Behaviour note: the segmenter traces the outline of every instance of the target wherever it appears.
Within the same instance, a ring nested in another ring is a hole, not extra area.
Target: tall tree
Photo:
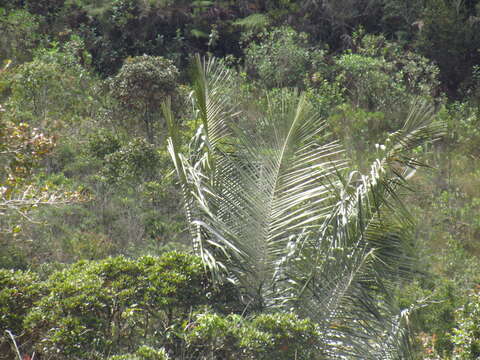
[[[127,59],[117,75],[111,79],[110,85],[113,96],[117,99],[125,110],[129,111],[131,116],[133,116],[132,110],[141,114],[141,119],[143,123],[147,140],[152,144],[154,141],[154,125],[159,122],[159,118],[161,117],[160,104],[167,96],[175,98],[178,97],[178,88],[177,79],[179,74],[177,69],[170,60],[160,57],[144,55]]]

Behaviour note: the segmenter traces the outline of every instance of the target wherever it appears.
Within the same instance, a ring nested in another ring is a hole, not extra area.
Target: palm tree
[[[442,127],[431,123],[432,113],[428,107],[417,104],[413,107],[402,129],[390,135],[384,145],[378,145],[378,157],[371,166],[369,175],[351,171],[340,142],[331,139],[324,122],[316,113],[303,94],[285,90],[281,102],[270,102],[257,121],[257,127],[253,130],[241,126],[244,116],[232,95],[232,75],[215,60],[203,62],[197,57],[193,94],[194,106],[200,124],[189,145],[180,143],[180,131],[167,102],[163,108],[169,127],[168,147],[182,187],[187,218],[195,251],[217,281],[231,281],[241,288],[246,306],[252,311],[292,311],[316,321],[322,334],[322,347],[318,349],[319,359],[409,359],[408,337],[403,325],[407,312],[396,309],[392,297],[392,286],[408,269],[403,240],[411,219],[397,198],[406,181],[420,164],[410,154],[414,149],[441,134]]]

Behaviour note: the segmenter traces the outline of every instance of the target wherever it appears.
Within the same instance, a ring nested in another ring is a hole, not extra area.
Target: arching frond
[[[324,122],[302,94],[285,89],[280,101],[270,101],[257,120],[257,129],[248,131],[240,126],[242,116],[225,86],[233,81],[228,71],[212,60],[203,63],[197,58],[194,91],[194,101],[201,124],[188,149],[180,144],[177,127],[168,106],[163,107],[170,131],[169,149],[182,186],[187,214],[195,250],[218,280],[226,277],[240,286],[252,309],[292,310],[316,320],[322,332],[324,346],[322,351],[327,358],[390,359],[408,359],[408,343],[399,311],[390,297],[392,284],[408,267],[403,248],[410,217],[399,200],[400,190],[406,187],[406,181],[421,164],[412,154],[412,150],[441,134],[443,126],[432,124],[431,109],[421,104],[414,104],[403,128],[388,137],[385,144],[379,145],[378,157],[372,164],[368,175],[349,170],[341,145],[330,137]]]

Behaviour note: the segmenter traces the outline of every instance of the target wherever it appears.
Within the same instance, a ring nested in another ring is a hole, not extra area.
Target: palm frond
[[[322,332],[324,346],[322,351],[328,358],[391,359],[408,359],[408,337],[402,325],[403,319],[390,296],[392,285],[409,269],[404,245],[411,218],[398,198],[408,179],[421,164],[414,156],[416,148],[441,135],[443,126],[432,122],[432,110],[426,105],[414,104],[403,128],[389,136],[367,174],[348,170],[342,147],[338,142],[331,139],[324,122],[302,94],[285,89],[279,101],[269,101],[264,113],[259,116],[256,130],[245,129],[240,126],[242,116],[226,88],[232,81],[231,74],[213,60],[202,63],[197,57],[193,98],[201,124],[186,153],[178,138],[178,128],[167,105],[163,108],[170,131],[169,149],[181,183],[195,250],[218,280],[226,277],[240,286],[253,309],[275,308],[285,311],[290,309],[316,320]]]
[[[236,129],[236,140],[235,149],[232,154],[220,153],[216,154],[215,182],[205,182],[198,186],[196,197],[204,219],[203,223],[215,229],[215,233],[203,226],[209,236],[208,243],[221,250],[216,258],[244,288],[254,290],[249,295],[265,304],[275,302],[274,290],[279,276],[278,261],[287,255],[288,243],[309,228],[319,227],[323,219],[330,214],[332,193],[331,187],[337,173],[345,167],[345,162],[337,158],[343,151],[338,143],[327,139],[323,122],[314,112],[303,95],[288,95],[278,108],[270,108],[260,122],[266,126],[264,130],[268,136],[250,136]]]
[[[218,146],[228,135],[227,122],[233,120],[236,114],[232,105],[226,98],[219,95],[228,84],[229,76],[229,71],[214,59],[203,62],[198,55],[195,61],[193,95],[194,105],[197,110],[196,117],[201,124],[198,128],[188,147],[187,155],[182,154],[185,148],[180,139],[181,128],[179,123],[175,122],[171,109],[170,100],[161,105],[169,132],[169,138],[167,142],[167,148],[172,159],[179,179],[184,199],[184,204],[187,220],[195,251],[200,254],[204,260],[211,259],[210,264],[212,269],[216,268],[213,255],[203,245],[202,228],[193,221],[199,217],[198,208],[195,204],[195,193],[199,184],[206,180],[214,182],[215,164],[215,154]]]
[[[291,297],[297,300],[296,307],[317,320],[324,330],[326,347],[338,355],[345,351],[347,358],[378,359],[406,359],[409,349],[405,334],[398,325],[398,310],[390,297],[393,283],[404,276],[409,261],[404,250],[405,231],[409,228],[410,218],[398,197],[399,188],[404,187],[409,173],[421,165],[409,152],[430,139],[434,139],[442,135],[444,128],[441,124],[432,123],[428,108],[414,104],[413,109],[404,127],[391,136],[382,156],[375,160],[368,175],[352,172],[340,181],[341,187],[336,189],[338,200],[310,248],[298,257],[288,268],[293,272],[289,278],[298,279],[296,284],[297,292]],[[308,274],[303,280],[300,274]],[[401,348],[404,352],[395,355]]]

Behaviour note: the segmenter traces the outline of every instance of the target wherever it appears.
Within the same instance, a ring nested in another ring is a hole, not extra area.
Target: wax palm
[[[230,94],[231,75],[213,60],[203,63],[198,58],[193,100],[201,124],[188,147],[181,146],[178,127],[167,103],[163,109],[170,129],[169,148],[183,190],[186,212],[195,249],[217,281],[233,280],[242,290],[246,305],[252,310],[294,311],[315,320],[321,330],[323,346],[318,350],[319,358],[405,359],[408,355],[408,343],[404,335],[401,316],[395,316],[390,297],[392,280],[398,278],[405,263],[403,240],[409,218],[397,198],[400,188],[419,164],[408,153],[439,134],[442,127],[432,125],[430,111],[423,106],[415,106],[402,129],[391,135],[379,149],[378,159],[374,161],[368,176],[349,170],[339,141],[331,140],[324,123],[303,95],[286,90],[281,102],[269,102],[263,114],[258,117],[256,130],[242,129],[242,115]]]

